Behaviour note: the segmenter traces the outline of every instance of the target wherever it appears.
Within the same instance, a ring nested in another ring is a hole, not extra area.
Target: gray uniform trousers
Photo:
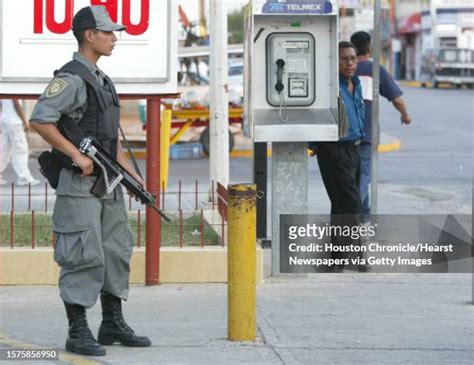
[[[61,195],[57,195],[53,216],[53,230],[56,235],[56,244],[54,254],[54,259],[61,268],[59,279],[60,296],[67,303],[78,304],[87,308],[93,306],[97,300],[101,290],[126,300],[128,298],[130,263],[133,246],[133,236],[127,221],[127,213],[122,192],[119,187],[116,192],[99,199],[93,196],[85,197]]]

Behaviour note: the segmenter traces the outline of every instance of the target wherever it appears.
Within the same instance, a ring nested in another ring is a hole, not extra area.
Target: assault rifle
[[[79,147],[80,152],[90,157],[102,172],[92,189],[93,193],[100,196],[113,192],[117,185],[120,183],[132,194],[144,204],[156,210],[168,223],[170,220],[156,205],[156,199],[146,190],[142,186],[134,177],[127,172],[125,168],[121,165],[93,138],[87,136],[81,140]]]

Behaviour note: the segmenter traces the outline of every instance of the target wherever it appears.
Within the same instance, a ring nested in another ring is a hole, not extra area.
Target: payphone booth
[[[272,260],[272,275],[280,274],[279,225],[280,214],[306,214],[308,209],[308,166],[307,143],[311,141],[337,141],[338,137],[338,7],[337,0],[252,0],[246,8],[244,54],[244,133],[256,143],[263,142],[272,142],[271,226]]]
[[[246,32],[244,48],[245,66],[244,79],[245,101],[246,133],[256,142],[286,142],[333,141],[338,139],[337,112],[338,81],[338,12],[337,1],[303,0],[272,1],[254,0],[249,6],[246,21]]]

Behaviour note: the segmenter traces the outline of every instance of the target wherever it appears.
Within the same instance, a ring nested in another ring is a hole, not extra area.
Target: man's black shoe
[[[133,330],[128,326],[123,317],[121,303],[121,299],[103,291],[101,297],[102,313],[103,319],[98,332],[98,342],[103,345],[112,345],[117,342],[118,342],[125,346],[134,347],[149,347],[151,344],[150,338],[143,336],[137,336]]]
[[[104,347],[99,344],[94,338],[88,326],[85,308],[76,304],[71,304],[64,302],[69,323],[68,336],[65,347],[67,351],[83,355],[94,356],[102,356],[106,355],[106,351]]]

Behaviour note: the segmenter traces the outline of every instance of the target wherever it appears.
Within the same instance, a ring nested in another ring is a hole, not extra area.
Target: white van
[[[460,87],[465,86],[474,86],[474,50],[462,48],[442,48],[440,49],[431,49],[425,52],[422,59],[421,73],[420,80],[425,87],[428,82],[431,82],[434,88],[438,88],[440,83],[450,83]]]

